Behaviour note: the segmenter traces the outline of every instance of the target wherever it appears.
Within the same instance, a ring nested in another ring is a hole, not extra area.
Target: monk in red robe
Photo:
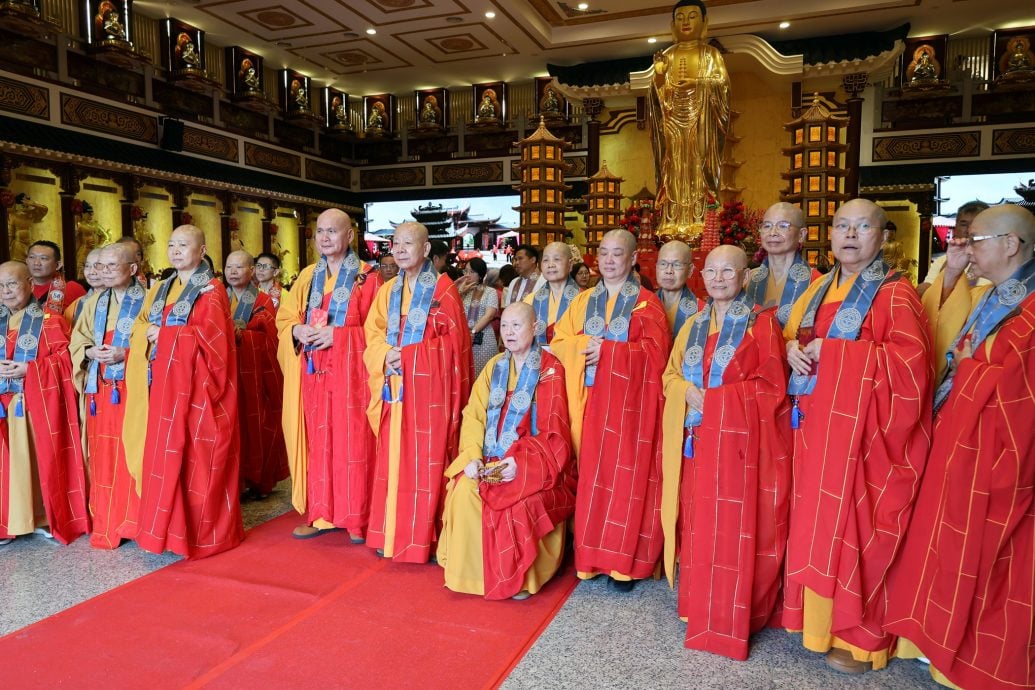
[[[453,591],[481,595],[487,599],[524,598],[536,593],[559,569],[563,555],[565,524],[574,509],[574,479],[569,466],[573,458],[563,369],[558,359],[534,342],[536,315],[533,307],[521,302],[507,306],[501,319],[501,332],[506,352],[491,359],[474,384],[461,429],[460,453],[446,471],[449,484],[436,560],[444,569],[446,587]]]
[[[204,260],[204,233],[194,225],[182,225],[174,230],[168,243],[168,258],[176,273],[150,289],[132,332],[127,378],[129,398],[134,402],[125,414],[126,429],[146,429],[146,437],[126,435],[127,465],[137,482],[140,497],[139,530],[134,538],[142,549],[158,553],[169,550],[189,558],[204,558],[235,547],[244,538],[239,496],[240,447],[234,330],[225,288],[212,274]]]
[[[662,377],[670,350],[671,336],[664,310],[656,295],[642,288],[631,275],[636,259],[636,240],[629,232],[618,229],[605,234],[597,253],[601,280],[595,289],[579,293],[558,323],[551,348],[565,367],[573,440],[577,454],[578,485],[575,518],[575,563],[580,578],[587,579],[603,573],[611,577],[611,586],[620,591],[631,591],[635,580],[653,576],[662,552],[663,538],[660,517],[662,398]]]
[[[319,215],[316,226],[315,245],[322,258],[302,271],[289,292],[284,292],[276,320],[280,337],[278,355],[285,377],[283,423],[293,484],[292,503],[298,512],[308,518],[292,532],[296,538],[313,538],[337,529],[347,529],[354,544],[364,542],[370,503],[370,487],[374,457],[374,436],[365,414],[369,403],[368,374],[362,357],[367,344],[363,325],[375,293],[369,267],[361,262],[350,248],[354,234],[351,218],[341,210],[329,209]]]
[[[89,530],[86,501],[86,489],[79,427],[76,415],[76,395],[71,383],[71,362],[68,352],[68,326],[61,316],[45,313],[33,298],[29,269],[23,262],[0,263],[0,333],[4,333],[5,347],[0,364],[0,527],[0,545],[8,544],[13,538],[35,532],[67,544]]]
[[[128,355],[132,327],[144,304],[145,290],[137,281],[138,266],[132,245],[116,243],[101,249],[96,261],[106,286],[86,301],[72,334],[70,350],[75,368],[75,384],[82,397],[80,408],[86,430],[86,452],[90,481],[89,505],[92,518],[91,545],[97,548],[112,549],[119,546],[123,538],[131,538],[136,534],[139,497],[126,461],[123,424],[126,408],[133,403],[128,398],[125,376],[125,363]]]
[[[1032,388],[1035,372],[1035,218],[1024,208],[1007,205],[980,212],[973,221],[969,239],[954,240],[947,253],[946,266],[923,299],[943,297],[941,308],[967,313],[948,350],[947,373],[936,394],[935,440],[902,551],[889,576],[888,630],[901,636],[898,655],[911,656],[906,649],[914,645],[930,660],[932,675],[940,682],[966,688],[1001,690],[1035,686],[1035,590],[1035,432],[1035,395]],[[964,272],[969,262],[975,276],[991,281],[993,289],[971,287]]]
[[[459,455],[459,434],[462,410],[467,402],[471,386],[473,364],[470,333],[459,293],[447,274],[438,274],[428,258],[431,247],[425,226],[408,221],[397,226],[392,251],[402,272],[379,289],[365,325],[367,344],[364,358],[370,378],[370,404],[368,416],[377,436],[376,459],[367,545],[400,562],[426,563],[434,554],[443,501],[446,465]]]
[[[803,632],[803,645],[812,651],[827,652],[827,665],[850,674],[884,667],[894,638],[884,629],[887,570],[901,546],[930,446],[931,339],[915,287],[883,262],[881,249],[885,236],[885,212],[870,200],[856,199],[845,203],[834,216],[831,245],[838,263],[834,270],[813,283],[796,303],[784,330],[792,373],[789,384],[794,432],[793,486],[786,568],[784,627]]]
[[[253,281],[255,262],[246,251],[235,251],[228,255],[224,270],[231,315],[234,321],[237,349],[238,393],[241,442],[241,478],[246,494],[260,499],[266,498],[280,481],[288,477],[288,467],[281,418],[283,391],[283,378],[277,359],[277,345],[276,308],[270,295],[260,291]]]
[[[777,603],[788,531],[791,440],[784,341],[774,310],[761,311],[742,290],[748,259],[741,248],[724,244],[708,254],[702,273],[710,299],[700,314],[690,318],[678,332],[665,375],[665,411],[662,519],[665,531],[665,563],[670,585],[674,583],[676,554],[679,558],[678,614],[687,622],[685,646],[744,660],[748,654],[748,636],[766,625]]]
[[[26,261],[31,275],[33,295],[47,313],[62,315],[70,304],[85,294],[86,290],[76,282],[66,280],[62,272],[63,266],[60,249],[57,244],[46,240],[38,240],[29,246],[26,257]]]

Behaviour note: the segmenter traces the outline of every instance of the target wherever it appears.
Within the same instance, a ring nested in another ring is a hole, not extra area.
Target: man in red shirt
[[[61,259],[61,251],[57,244],[43,239],[29,245],[26,260],[31,277],[33,295],[46,312],[61,315],[69,304],[86,294],[85,288],[73,281],[66,281],[61,272],[63,265]]]

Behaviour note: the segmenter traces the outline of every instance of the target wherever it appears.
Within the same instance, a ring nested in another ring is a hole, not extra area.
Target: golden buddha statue
[[[437,98],[433,95],[428,95],[425,99],[420,115],[420,124],[426,126],[434,126],[439,124],[439,113],[441,112],[437,105]]]
[[[914,58],[911,81],[932,81],[937,79],[939,75],[939,67],[934,59],[928,46],[922,46],[917,49],[917,53]]]
[[[258,74],[251,60],[247,58],[242,60],[239,71],[239,75],[245,87],[250,90],[255,91],[260,90],[260,82]]]
[[[707,43],[707,10],[701,0],[681,0],[673,7],[671,28],[675,44],[654,56],[650,119],[655,160],[662,216],[658,233],[693,240],[701,234],[710,197],[717,200],[720,188],[720,169],[726,137],[730,124],[729,79],[721,53]]]
[[[9,255],[12,260],[25,260],[29,245],[38,238],[32,231],[32,226],[42,220],[47,214],[49,210],[47,206],[34,202],[27,194],[21,193],[15,197],[15,205],[9,210],[10,234]]]
[[[98,12],[95,18],[95,26],[98,36],[102,41],[107,40],[126,41],[126,31],[120,20],[119,7],[109,0],[103,0],[98,7]]]
[[[385,124],[385,107],[382,101],[374,101],[371,107],[367,122],[367,130],[378,132],[383,131]]]
[[[1008,47],[1007,72],[1012,72],[1032,70],[1035,65],[1033,65],[1032,54],[1028,41],[1022,37],[1017,37],[1012,39]]]
[[[92,212],[87,210],[76,224],[76,261],[77,275],[83,275],[83,268],[88,254],[95,248],[106,245],[110,242],[110,235],[109,231],[101,227],[99,223],[94,220]]]
[[[492,88],[484,90],[479,106],[476,122],[497,121],[499,117],[499,106],[496,94]]]
[[[294,78],[291,83],[291,91],[293,100],[296,106],[300,110],[308,110],[308,98],[306,89],[302,81]]]
[[[561,104],[552,85],[548,84],[545,88],[540,103],[540,113],[547,116],[552,115],[556,116],[560,114]]]
[[[199,68],[201,55],[197,52],[195,45],[187,33],[181,32],[177,39],[177,53],[185,69]]]

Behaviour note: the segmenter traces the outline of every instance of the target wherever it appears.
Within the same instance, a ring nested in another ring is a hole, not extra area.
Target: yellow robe
[[[941,299],[944,280],[944,271],[940,271],[931,287],[924,293],[921,300],[927,315],[933,343],[933,354],[936,374],[935,381],[940,382],[944,376],[947,363],[945,355],[966,323],[971,311],[980,301],[991,285],[971,287],[965,275],[961,275],[943,303]]]

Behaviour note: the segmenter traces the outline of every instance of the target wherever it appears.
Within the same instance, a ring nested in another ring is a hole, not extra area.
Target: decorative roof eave
[[[192,187],[233,191],[244,195],[265,198],[271,197],[281,201],[316,206],[327,206],[329,201],[276,192],[271,190],[240,185],[204,178],[175,173],[93,157],[67,153],[41,147],[0,141],[0,151],[13,155],[83,165],[109,171],[125,172],[159,180],[179,182]],[[363,209],[354,206],[342,205],[343,210],[356,213],[363,213]],[[307,180],[311,184],[318,184]]]
[[[900,40],[896,40],[892,48],[876,55],[836,62],[827,62],[804,66],[804,78],[811,78],[837,76],[860,72],[865,72],[871,75],[880,75],[886,72],[890,73],[905,47],[904,42]]]
[[[725,36],[718,39],[723,49],[728,53],[745,54],[755,58],[767,71],[780,76],[801,76],[804,65],[803,55],[783,55],[772,45],[761,37],[751,34],[740,34],[731,36]]]
[[[633,91],[628,80],[622,83],[588,86],[578,86],[563,84],[555,77],[552,82],[553,87],[566,98],[575,102],[580,102],[584,99],[595,98],[601,98],[632,95]]]

